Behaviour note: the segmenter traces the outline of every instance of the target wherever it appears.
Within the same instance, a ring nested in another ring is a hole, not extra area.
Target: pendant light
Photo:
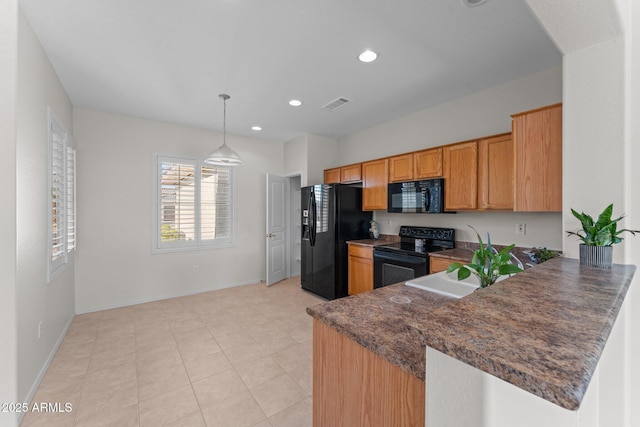
[[[223,144],[215,150],[211,152],[207,159],[204,160],[204,163],[215,165],[230,166],[234,166],[242,164],[242,160],[238,154],[226,145],[226,101],[231,97],[226,94],[219,94],[219,96],[223,101],[224,108],[223,119]]]

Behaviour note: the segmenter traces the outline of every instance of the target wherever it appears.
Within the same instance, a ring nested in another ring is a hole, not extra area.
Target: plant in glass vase
[[[498,251],[492,246],[489,234],[487,232],[487,244],[485,245],[477,231],[470,224],[469,227],[473,229],[477,236],[479,244],[479,248],[475,250],[470,264],[452,263],[447,270],[447,274],[456,271],[458,280],[463,280],[467,278],[472,274],[479,278],[481,288],[487,287],[495,283],[501,276],[514,274],[523,271],[523,270],[511,262],[512,258],[511,250],[516,246],[512,244]]]

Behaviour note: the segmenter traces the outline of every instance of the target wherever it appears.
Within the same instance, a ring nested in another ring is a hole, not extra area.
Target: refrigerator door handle
[[[309,238],[311,246],[315,246],[316,236],[316,204],[315,193],[312,187],[312,191],[310,192],[309,211]]]

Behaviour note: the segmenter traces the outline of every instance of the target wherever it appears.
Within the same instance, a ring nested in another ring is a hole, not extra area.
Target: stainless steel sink
[[[479,286],[479,279],[473,275],[461,281],[457,280],[457,272],[448,274],[444,272],[437,273],[412,279],[406,282],[405,285],[410,286],[443,295],[454,298],[461,298],[474,292]],[[507,278],[509,276],[500,276],[497,281]]]

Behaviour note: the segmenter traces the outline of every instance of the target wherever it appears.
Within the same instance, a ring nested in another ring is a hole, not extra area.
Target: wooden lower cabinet
[[[435,256],[430,256],[429,258],[430,274],[432,274],[443,271],[446,271],[451,263],[456,262],[449,259],[443,258]]]
[[[313,319],[313,423],[314,427],[338,426],[425,426],[425,382],[415,377],[318,320]]]
[[[348,251],[348,294],[352,295],[373,290],[373,248],[350,244]]]

